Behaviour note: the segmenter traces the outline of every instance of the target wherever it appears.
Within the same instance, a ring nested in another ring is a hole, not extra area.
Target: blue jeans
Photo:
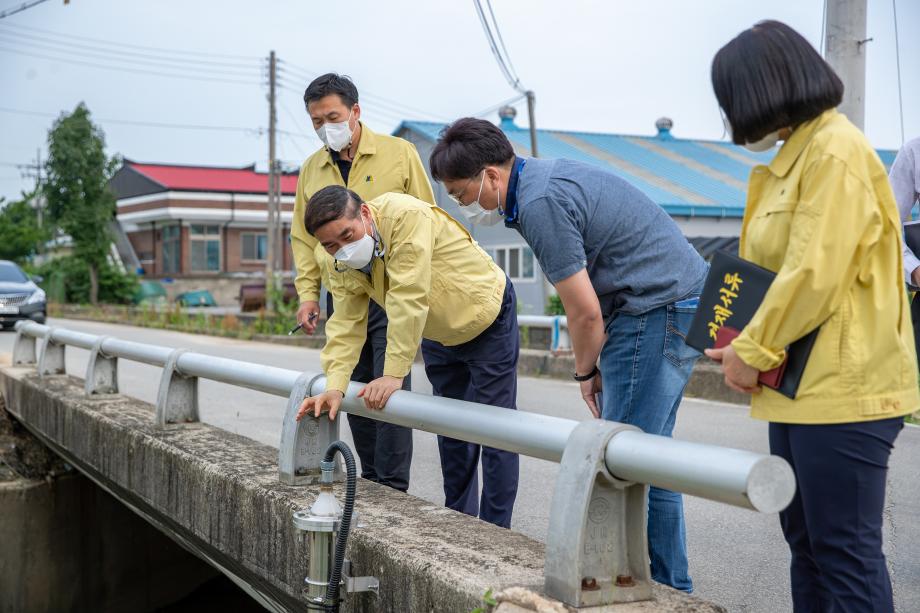
[[[615,314],[607,328],[608,337],[600,355],[600,367],[604,390],[602,413],[604,419],[635,425],[645,432],[658,435],[671,436],[684,389],[700,353],[685,344],[684,340],[696,310],[698,294],[639,315]],[[649,492],[648,536],[652,578],[656,581],[692,593],[692,582],[689,576],[686,546],[686,535],[681,494],[652,487]]]

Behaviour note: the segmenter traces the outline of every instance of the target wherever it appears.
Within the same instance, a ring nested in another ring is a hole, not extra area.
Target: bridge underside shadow
[[[7,412],[0,395],[0,568],[0,611],[155,611],[173,604],[197,590],[205,589],[220,576],[217,570],[184,549],[52,453]]]

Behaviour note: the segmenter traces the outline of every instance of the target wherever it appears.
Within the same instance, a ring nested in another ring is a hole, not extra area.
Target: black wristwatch
[[[582,382],[590,380],[596,376],[600,372],[597,366],[596,363],[590,373],[583,375],[578,375],[577,372],[573,374],[573,378],[578,382]]]

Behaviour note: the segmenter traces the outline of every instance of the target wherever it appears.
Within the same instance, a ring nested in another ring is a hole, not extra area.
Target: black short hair
[[[818,116],[825,111],[839,105],[842,99],[844,87],[839,77],[808,41],[786,24],[773,20],[760,22],[751,28],[742,32],[718,51],[714,58],[711,69],[711,78],[716,97],[732,128],[733,143],[756,142],[768,134],[784,127],[794,127]]]
[[[326,224],[344,217],[352,219],[358,216],[363,201],[358,194],[341,186],[331,185],[319,190],[309,199],[304,217],[305,228],[309,234],[314,235],[317,230]]]
[[[485,166],[506,164],[514,159],[514,150],[508,138],[497,126],[486,120],[468,117],[459,119],[442,130],[429,158],[430,170],[434,179],[439,181],[471,178],[479,173]]]
[[[329,95],[338,95],[342,101],[346,106],[350,107],[359,102],[358,90],[351,79],[347,76],[334,73],[328,73],[318,77],[311,82],[306,89],[303,97],[305,105],[315,102]]]

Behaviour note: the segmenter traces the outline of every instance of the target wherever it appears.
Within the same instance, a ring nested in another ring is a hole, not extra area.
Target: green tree
[[[107,185],[118,161],[106,157],[104,135],[101,129],[92,123],[88,108],[81,102],[71,114],[63,114],[48,133],[49,159],[46,166],[48,180],[44,186],[49,214],[54,223],[73,239],[73,255],[85,264],[89,272],[89,301],[97,305],[99,294],[99,272],[106,263],[112,240],[109,224],[115,213],[115,198]]]
[[[39,229],[36,211],[31,204],[34,195],[23,194],[22,199],[6,203],[0,198],[0,259],[12,260],[22,264],[31,256],[35,254],[43,238],[43,234]]]

